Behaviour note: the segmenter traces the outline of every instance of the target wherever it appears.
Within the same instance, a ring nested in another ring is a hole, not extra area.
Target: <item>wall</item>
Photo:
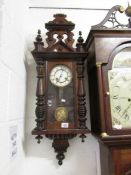
[[[51,141],[45,138],[40,145],[36,143],[34,136],[31,136],[31,131],[35,126],[35,116],[34,112],[35,108],[35,98],[36,78],[35,64],[30,52],[33,48],[33,42],[39,27],[42,31],[44,40],[45,40],[45,34],[44,23],[53,19],[53,14],[58,13],[63,13],[67,14],[69,20],[75,23],[76,27],[74,31],[75,35],[75,40],[78,36],[78,31],[82,30],[84,39],[86,39],[91,26],[100,22],[108,11],[106,10],[118,4],[117,0],[112,0],[108,1],[102,0],[98,1],[96,0],[88,1],[84,0],[82,1],[78,0],[72,1],[68,0],[64,1],[58,0],[50,0],[46,1],[40,0],[30,0],[30,6],[46,7],[44,9],[40,8],[36,9],[32,8],[27,9],[28,5],[27,0],[19,1],[21,0],[1,0],[0,3],[0,77],[0,142],[0,174],[5,175],[25,175],[30,174],[34,175],[38,174],[41,175],[45,174],[50,175],[68,175],[79,175],[77,174],[86,175],[88,174],[93,175],[100,175],[99,148],[98,142],[96,140],[92,135],[88,135],[85,144],[81,143],[79,138],[76,138],[70,141],[70,146],[66,155],[63,166],[59,167],[55,158],[55,153],[51,146]],[[127,6],[127,2],[124,0],[120,0],[119,4]],[[26,80],[26,76],[25,63],[26,61],[27,77],[27,83]],[[88,111],[88,126],[90,122],[89,117],[89,110]],[[89,109],[89,104],[87,102],[87,108]],[[26,38],[26,47],[25,44],[25,36]],[[82,10],[78,8],[85,8]],[[25,61],[25,54],[27,59]],[[26,89],[26,84],[27,86],[27,92]],[[26,55],[25,53],[26,48]]]
[[[33,42],[35,39],[38,29],[41,29],[44,41],[46,37],[46,31],[44,28],[44,24],[49,21],[53,19],[53,14],[58,13],[62,13],[67,14],[67,19],[75,23],[76,25],[74,32],[75,36],[74,35],[75,40],[78,36],[78,31],[82,29],[84,39],[86,39],[89,32],[91,26],[101,22],[107,13],[110,8],[115,5],[124,5],[126,8],[128,4],[123,1],[115,1],[106,1],[100,0],[99,2],[94,0],[89,2],[76,0],[75,3],[72,1],[57,1],[49,0],[45,2],[41,0],[37,1],[33,0],[29,2],[31,7],[39,7],[37,8],[29,8],[29,16],[27,30],[27,53],[26,53],[28,65],[27,66],[27,81],[28,79],[27,88],[27,100],[26,123],[26,163],[24,171],[24,175],[29,174],[35,175],[37,174],[41,175],[45,174],[50,175],[68,175],[88,175],[86,174],[94,175],[100,175],[99,147],[98,143],[92,135],[88,135],[85,144],[81,143],[79,138],[76,138],[70,141],[70,146],[66,154],[66,158],[63,165],[61,167],[57,165],[57,161],[55,158],[55,154],[53,149],[51,146],[52,142],[44,137],[41,144],[37,144],[34,136],[31,136],[31,131],[35,126],[35,116],[34,112],[35,108],[35,98],[36,80],[35,76],[36,76],[35,64],[33,60],[32,56],[30,52],[33,48]],[[88,126],[90,122],[89,115],[89,103],[87,100],[88,118]],[[84,8],[83,10],[78,8]],[[88,97],[88,90],[87,95]]]
[[[14,175],[20,175],[20,171],[24,158],[24,150],[23,146],[24,138],[24,127],[25,105],[26,79],[26,74],[24,62],[24,46],[25,48],[24,39],[24,35],[25,37],[24,30],[24,19],[26,14],[27,8],[26,1],[15,0],[9,1],[11,0],[4,0],[0,2],[0,174],[3,175],[13,174]]]

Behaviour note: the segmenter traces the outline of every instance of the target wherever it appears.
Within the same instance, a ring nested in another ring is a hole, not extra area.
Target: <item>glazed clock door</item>
[[[76,126],[74,124],[76,120],[76,113],[75,108],[76,94],[74,85],[75,79],[75,74],[72,70],[75,65],[73,62],[57,62],[51,61],[49,62],[48,63],[48,67],[49,67],[47,75],[48,75],[48,83],[47,81],[48,86],[47,91],[48,93],[47,98],[48,96],[47,103],[47,114],[48,118],[47,123],[47,128],[50,129],[72,129]]]
[[[131,47],[126,47],[118,52],[114,57],[112,60],[112,68],[108,70],[108,79],[109,93],[106,93],[109,95],[109,99],[110,111],[111,119],[110,123],[111,123],[112,130],[116,132],[120,132],[124,131],[125,133],[130,131],[131,129]]]

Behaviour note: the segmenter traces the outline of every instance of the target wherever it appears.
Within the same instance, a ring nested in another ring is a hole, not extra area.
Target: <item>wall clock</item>
[[[66,19],[66,15],[62,14],[58,14],[54,15],[55,19],[45,24],[45,28],[49,31],[46,33],[47,37],[46,41],[49,46],[45,47],[41,36],[41,32],[39,29],[35,43],[34,41],[35,48],[32,53],[37,65],[37,79],[38,77],[36,94],[37,98],[36,109],[36,128],[32,132],[33,135],[37,135],[38,144],[45,134],[46,138],[53,139],[52,145],[57,153],[56,157],[60,166],[64,158],[64,153],[69,145],[68,139],[74,138],[78,133],[84,142],[85,134],[89,132],[86,125],[86,107],[85,96],[86,96],[84,83],[85,79],[84,75],[85,63],[88,54],[85,50],[83,39],[80,31],[80,35],[77,41],[76,48],[73,48],[73,43],[74,43],[72,30],[74,29],[75,25],[71,22]]]
[[[92,133],[97,136],[100,143],[101,169],[101,175],[122,175],[131,174],[131,109],[131,29],[130,6],[125,10],[120,6],[115,6],[110,9],[107,15],[102,22],[97,25],[92,26],[91,30],[85,44],[86,48],[89,53],[88,58],[88,68],[89,86],[90,100],[91,122]],[[124,12],[129,17],[128,24],[123,24],[117,19],[117,15]]]

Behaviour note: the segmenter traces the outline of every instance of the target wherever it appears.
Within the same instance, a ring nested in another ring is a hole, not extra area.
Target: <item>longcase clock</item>
[[[130,15],[131,9],[130,5],[125,11],[122,7],[118,5],[110,9],[107,15],[102,22],[97,25],[92,26],[88,37],[85,44],[86,45],[86,49],[89,53],[88,58],[88,66],[89,88],[90,100],[91,122],[91,126],[92,132],[98,139],[100,143],[101,169],[101,175],[131,175],[131,20]],[[127,20],[127,24],[122,24],[117,18],[119,14],[124,12],[129,17]]]
[[[85,50],[83,39],[80,31],[80,35],[77,41],[76,48],[73,47],[73,43],[74,43],[72,30],[74,29],[75,25],[71,22],[66,19],[66,15],[62,14],[56,14],[53,21],[49,21],[49,22],[45,24],[45,28],[49,31],[46,33],[47,37],[46,39],[48,47],[44,46],[41,35],[41,31],[39,29],[35,43],[34,41],[35,48],[32,53],[37,65],[37,79],[38,77],[36,94],[37,98],[36,109],[36,128],[32,132],[33,135],[37,135],[38,142],[39,144],[44,135],[48,138],[53,140],[52,145],[57,153],[58,164],[61,165],[64,158],[65,158],[64,153],[67,149],[69,145],[68,139],[73,139],[78,133],[84,142],[85,134],[89,132],[86,125],[86,105],[85,98],[86,96],[84,84],[85,78],[84,76],[85,62],[88,53]]]

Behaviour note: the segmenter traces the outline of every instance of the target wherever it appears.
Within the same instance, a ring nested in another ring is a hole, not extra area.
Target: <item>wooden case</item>
[[[90,31],[89,35],[85,43],[87,52],[89,52],[88,59],[88,70],[89,86],[90,104],[91,126],[92,133],[97,137],[100,143],[101,163],[102,175],[124,175],[131,174],[131,132],[131,128],[127,128],[117,129],[112,127],[111,113],[109,85],[108,78],[108,71],[112,68],[112,64],[115,56],[118,53],[123,49],[131,47],[131,35],[130,22],[130,18],[128,19],[130,23],[125,25],[118,22],[116,18],[116,13],[125,12],[121,6],[116,6],[111,8],[107,15],[101,23],[92,27]],[[107,22],[112,24],[112,27],[106,27]],[[126,11],[126,15],[129,10],[130,6]]]
[[[32,52],[34,58],[37,65],[37,79],[38,77],[36,93],[37,98],[36,107],[36,127],[32,132],[33,135],[37,135],[38,143],[40,143],[40,141],[43,137],[44,134],[48,139],[53,139],[53,143],[52,145],[57,153],[57,157],[59,165],[61,165],[64,158],[64,152],[66,152],[68,145],[69,147],[68,139],[74,138],[78,133],[84,142],[85,134],[89,132],[86,126],[86,107],[85,98],[84,75],[84,69],[85,65],[84,62],[87,57],[87,53],[84,48],[83,38],[80,31],[80,35],[77,42],[76,48],[73,48],[73,43],[74,43],[72,30],[74,29],[75,25],[71,22],[66,20],[66,15],[62,14],[54,15],[55,19],[45,24],[45,26],[48,31],[46,34],[48,39],[46,39],[48,46],[44,48],[44,43],[41,36],[41,32],[39,29],[35,43],[34,41],[35,48]],[[62,89],[66,98],[63,100],[67,102],[62,106],[59,105],[59,94],[58,92],[60,88],[53,85],[50,81],[50,73],[53,68],[61,65],[66,66],[71,72],[72,76],[72,80],[70,84]],[[58,107],[63,107],[58,109],[64,109],[68,110],[68,115],[67,120],[63,122],[56,120],[55,116],[55,112]]]

